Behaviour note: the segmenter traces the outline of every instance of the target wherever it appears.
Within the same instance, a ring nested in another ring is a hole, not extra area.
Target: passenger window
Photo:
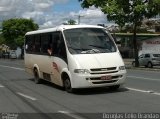
[[[50,34],[42,34],[41,37],[41,47],[42,53],[47,54],[48,54],[48,48],[51,48],[50,44],[51,46],[52,43],[52,35]]]
[[[145,54],[145,58],[150,58],[150,54]]]
[[[25,45],[26,49],[26,52],[29,53],[33,53],[35,49],[34,45],[35,39],[34,41],[34,36],[33,35],[31,36],[26,36],[26,47]]]
[[[35,38],[35,53],[40,53],[41,51],[41,42],[40,35],[36,35]]]
[[[140,55],[139,58],[140,59],[144,57],[144,55]]]

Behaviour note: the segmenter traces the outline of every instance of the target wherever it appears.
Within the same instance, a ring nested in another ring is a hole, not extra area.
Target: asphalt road
[[[114,117],[117,113],[117,119],[121,117],[126,118],[132,119],[136,119],[147,115],[140,115],[146,113],[152,114],[156,119],[160,118],[160,115],[156,114],[153,115],[153,113],[160,113],[160,72],[156,71],[149,71],[130,69],[126,71],[128,72],[127,77],[126,84],[117,91],[112,91],[107,88],[86,89],[82,90],[78,90],[76,93],[72,94],[66,92],[60,88],[52,84],[47,82],[43,82],[43,84],[35,84],[32,77],[24,71],[24,66],[22,60],[4,60],[0,59],[0,119],[7,116],[11,117],[15,117],[14,119],[31,119],[93,119],[108,119]]]

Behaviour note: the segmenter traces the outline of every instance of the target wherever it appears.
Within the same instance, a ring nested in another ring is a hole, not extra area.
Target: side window
[[[41,34],[41,50],[42,54],[48,54],[48,49],[52,50],[52,34],[50,33],[44,33],[46,34]]]
[[[51,33],[48,33],[47,35],[48,39],[47,52],[50,56],[51,55],[53,54],[53,49],[52,40],[53,38],[51,37],[53,37]]]
[[[28,45],[30,41],[28,36],[25,36],[25,50],[28,54],[28,48],[29,46]]]
[[[41,51],[43,54],[47,54],[48,45],[49,43],[48,39],[48,35],[46,34],[41,34]]]
[[[150,58],[150,54],[145,54],[145,58]]]
[[[34,36],[32,35],[30,36],[26,36],[26,44],[25,48],[27,53],[33,53],[35,49],[35,47],[34,42],[35,44]]]
[[[58,56],[58,49],[57,45],[60,38],[58,33],[53,33],[53,40],[52,44],[53,48],[53,54],[54,56]]]
[[[140,55],[139,57],[141,60],[144,56],[145,55]]]
[[[40,53],[41,51],[41,42],[40,35],[36,35],[35,38],[35,53]]]

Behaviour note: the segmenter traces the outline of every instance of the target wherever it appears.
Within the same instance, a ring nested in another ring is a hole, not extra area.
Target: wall
[[[142,42],[142,50],[139,52],[140,54],[145,53],[156,53],[160,54],[160,36],[146,40]]]

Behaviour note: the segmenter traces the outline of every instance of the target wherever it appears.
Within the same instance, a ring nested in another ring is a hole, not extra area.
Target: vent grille
[[[105,81],[95,82],[91,82],[94,84],[98,84],[109,83],[113,83],[118,81],[116,80],[113,80],[109,81]]]
[[[110,67],[106,68],[101,68],[89,69],[94,72],[97,71],[105,71],[116,70],[116,67]]]
[[[111,71],[109,72],[93,72],[89,74],[104,74],[115,73],[119,71]]]

